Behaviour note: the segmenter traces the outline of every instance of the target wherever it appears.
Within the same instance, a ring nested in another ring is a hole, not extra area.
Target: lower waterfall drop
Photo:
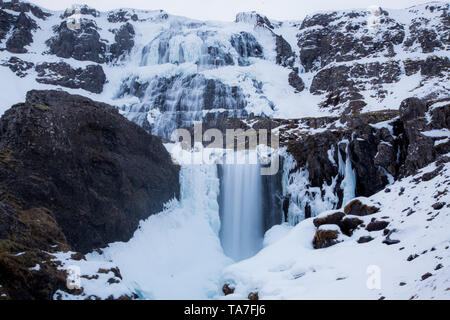
[[[240,261],[251,257],[262,249],[264,233],[264,227],[262,207],[262,183],[261,168],[260,164],[222,164],[221,199],[220,204],[221,210],[222,226],[220,234],[223,248],[226,255],[236,261]]]

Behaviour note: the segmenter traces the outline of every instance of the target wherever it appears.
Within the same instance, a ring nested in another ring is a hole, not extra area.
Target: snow
[[[31,271],[40,271],[41,266],[39,265],[41,264],[38,264],[34,267],[28,269]]]
[[[446,138],[444,137],[450,138],[450,130],[448,129],[434,129],[436,130],[431,130],[422,132],[422,134],[428,137],[437,138]]]
[[[283,223],[285,224],[277,225],[273,226],[271,229],[266,232],[263,243],[263,247],[267,247],[270,246],[284,238],[291,231],[293,227],[287,223]]]

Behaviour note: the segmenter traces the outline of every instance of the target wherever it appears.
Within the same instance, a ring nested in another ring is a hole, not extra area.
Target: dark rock
[[[421,277],[422,281],[423,281],[433,276],[431,273],[427,273],[425,274]]]
[[[370,232],[380,231],[386,229],[389,224],[389,222],[383,221],[373,221],[375,222],[371,222],[367,227],[366,230]]]
[[[120,280],[113,278],[109,278],[107,282],[111,285],[113,284],[117,284],[120,283]]]
[[[86,262],[86,258],[85,255],[84,255],[80,253],[75,253],[71,255],[70,259],[77,261],[85,260]]]
[[[33,14],[36,18],[43,20],[45,20],[52,15],[51,14],[47,12],[45,12],[39,7],[33,4],[27,2],[17,1],[10,1],[8,2],[0,1],[0,8],[10,10],[19,13],[29,13]]]
[[[439,203],[436,203],[432,206],[434,210],[438,210],[442,209],[445,205],[445,203],[441,203],[443,202]]]
[[[401,242],[400,240],[385,239],[383,242],[383,244],[390,245],[395,245]]]
[[[229,295],[234,294],[235,290],[236,289],[232,287],[228,284],[225,284],[222,289],[223,292],[225,296]]]
[[[356,199],[352,201],[344,208],[345,215],[365,216],[372,215],[378,212],[379,212],[380,209],[374,206],[369,206],[365,204],[363,204],[360,200]]]
[[[429,22],[429,19],[415,18],[409,27],[409,37],[405,40],[404,45],[407,49],[408,48],[412,47],[415,43],[419,43],[423,53],[431,53],[438,49],[443,49],[443,45],[439,39],[436,30],[424,28],[424,22]]]
[[[345,218],[341,220],[338,224],[343,234],[347,235],[348,236],[352,236],[353,232],[361,225],[365,222],[357,218],[355,218],[345,217]]]
[[[369,236],[363,236],[365,237],[361,237],[357,242],[360,244],[363,244],[368,243],[374,240],[375,239]]]
[[[443,268],[443,265],[442,264],[438,264],[435,269],[435,271],[437,271]]]
[[[408,262],[410,262],[414,260],[420,256],[416,254],[413,255],[410,255],[407,259]]]
[[[422,134],[421,131],[426,129],[427,123],[425,119],[425,113],[428,109],[426,104],[422,101],[416,98],[409,98],[402,102],[400,109],[400,117],[402,124],[399,129],[404,131],[404,137],[403,146],[401,146],[401,152],[404,153],[404,164],[401,166],[400,171],[402,176],[408,176],[416,173],[416,171],[424,167],[432,162],[436,159],[436,153],[434,147],[434,143],[433,139]]]
[[[149,215],[160,212],[164,204],[179,195],[178,167],[174,166],[160,139],[149,135],[142,129],[124,119],[113,107],[84,98],[57,91],[32,91],[27,94],[27,101],[8,110],[0,121],[0,151],[8,157],[0,163],[0,190],[6,188],[7,193],[22,202],[25,210],[40,210],[41,221],[49,220],[63,231],[68,243],[77,251],[84,253],[117,241],[128,241],[135,231],[140,220],[146,219]],[[47,232],[44,243],[50,239],[59,239]]]
[[[108,18],[107,18],[109,22],[114,23],[127,23],[131,18],[130,14],[126,10],[120,9],[120,10],[113,12],[109,13]]]
[[[248,295],[248,299],[251,301],[257,301],[259,300],[259,296],[258,292],[253,292]]]
[[[446,73],[450,70],[450,59],[447,57],[430,56],[425,60],[413,60],[409,59],[404,61],[405,71],[406,75],[409,76],[416,74],[420,71],[421,75],[429,78],[434,77],[444,77]]]
[[[55,36],[46,41],[50,53],[62,58],[73,58],[82,61],[91,61],[99,63],[103,63],[107,60],[106,55],[106,43],[100,39],[100,36],[97,30],[98,28],[93,20],[82,19],[80,29],[72,30],[67,27],[66,21],[64,21],[58,26],[54,27]]]
[[[377,149],[378,151],[375,157],[374,162],[375,166],[379,167],[383,167],[387,172],[393,176],[397,175],[396,174],[396,148],[391,144],[386,142],[382,142],[378,145]]]
[[[361,108],[366,105],[360,92],[362,87],[370,86],[371,87],[378,87],[382,84],[386,84],[395,83],[399,81],[401,73],[401,68],[398,62],[383,63],[376,62],[364,64],[355,63],[351,66],[342,65],[325,68],[316,73],[311,84],[310,91],[313,95],[323,94],[327,94],[328,98],[322,104],[323,107],[336,107],[349,101],[349,108],[343,113],[359,112]],[[386,94],[382,91],[379,91],[378,94],[382,99]]]
[[[321,249],[325,248],[330,247],[340,242],[339,240],[338,242],[339,233],[338,231],[332,230],[317,230],[313,240],[313,247],[316,249]]]
[[[370,13],[366,11],[357,12],[353,11],[349,12],[335,12],[323,14],[318,14],[304,19],[300,28],[301,32],[298,37],[298,44],[300,48],[300,58],[303,65],[307,71],[319,69],[333,62],[351,61],[365,57],[374,56],[394,56],[395,54],[393,47],[403,42],[405,36],[404,27],[388,16],[387,12],[380,10],[380,26],[386,30],[383,34],[381,42],[377,37],[373,37],[366,22]],[[331,26],[336,20],[341,21]]]
[[[338,225],[345,216],[345,214],[341,212],[337,212],[321,218],[317,218],[313,220],[313,222],[316,228],[317,228],[323,225],[327,225],[331,224]]]
[[[28,73],[27,71],[34,67],[33,63],[22,60],[19,58],[15,57],[11,57],[8,61],[4,63],[1,65],[9,67],[11,71],[15,73],[18,76],[22,78],[26,76]]]
[[[296,71],[292,71],[289,75],[289,83],[292,87],[296,89],[296,92],[301,92],[305,89],[305,85],[303,81]]]
[[[60,62],[58,63],[44,63],[36,66],[36,70],[38,74],[36,81],[40,83],[63,86],[69,88],[78,89],[80,88],[95,93],[100,93],[103,91],[103,87],[106,81],[106,76],[101,65],[89,65],[84,69],[80,68],[74,69],[68,64],[64,62]]]
[[[9,52],[14,53],[26,53],[28,52],[25,47],[32,43],[33,39],[32,32],[37,29],[37,25],[35,21],[22,12],[18,16],[14,24],[14,29],[10,37],[6,43],[6,48]]]
[[[400,111],[400,116],[401,120],[405,123],[409,121],[424,117],[427,110],[427,107],[425,103],[421,100],[417,98],[408,98],[401,103],[399,111]]]
[[[285,67],[293,67],[295,60],[295,54],[292,49],[290,45],[282,36],[274,34],[275,40],[277,57],[276,58],[276,63]],[[300,90],[299,91],[299,92],[303,90],[304,89]]]
[[[134,46],[134,40],[135,32],[134,27],[129,23],[125,23],[127,24],[122,25],[119,29],[115,31],[115,43],[111,45],[110,50],[111,55],[112,55],[111,59],[116,59],[120,58],[123,54],[129,53]]]

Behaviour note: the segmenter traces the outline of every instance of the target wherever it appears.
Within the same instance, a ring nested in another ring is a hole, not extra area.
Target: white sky
[[[162,9],[172,14],[179,15],[202,20],[210,20],[233,21],[237,12],[250,11],[254,10],[266,15],[270,18],[280,20],[297,19],[301,19],[306,15],[318,11],[342,9],[365,8],[376,5],[387,8],[406,8],[418,4],[430,2],[426,0],[325,0],[77,0],[31,0],[30,2],[40,5],[48,9],[57,10],[63,10],[76,3],[83,3],[102,11],[121,8],[152,9],[150,10]]]

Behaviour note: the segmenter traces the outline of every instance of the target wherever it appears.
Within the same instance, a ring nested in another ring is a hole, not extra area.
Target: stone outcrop
[[[8,195],[22,201],[27,208],[44,208],[50,212],[63,231],[69,244],[78,251],[85,252],[103,246],[111,242],[128,240],[136,229],[139,221],[162,210],[164,204],[179,195],[178,168],[171,164],[170,156],[162,145],[160,139],[149,135],[142,129],[123,118],[113,107],[59,91],[30,91],[27,95],[27,101],[8,110],[2,119],[0,128],[1,132],[0,147],[3,155],[9,155],[3,163],[1,174],[4,196]],[[11,171],[10,163],[15,163],[15,170]]]
[[[10,1],[11,2],[0,3],[0,40],[6,40],[5,49],[12,53],[20,54],[28,52],[27,46],[33,42],[33,32],[37,30],[38,26],[35,19],[39,19],[44,20],[52,14],[45,12],[38,7],[29,3],[17,2],[17,3]],[[19,14],[15,14],[9,13],[12,11]],[[9,37],[5,39],[7,35]]]
[[[55,35],[46,42],[49,48],[49,53],[50,53],[62,58],[73,58],[82,61],[90,61],[98,63],[103,63],[107,61],[106,52],[106,42],[100,39],[97,26],[94,20],[82,19],[80,22],[80,28],[73,30],[68,28],[66,20],[54,28]]]
[[[4,114],[0,122],[0,281],[11,299],[51,299],[55,291],[65,286],[65,273],[57,270],[57,264],[51,254],[56,251],[70,250],[85,253],[113,242],[129,240],[138,226],[139,221],[161,211],[165,203],[179,195],[179,168],[173,164],[160,139],[150,135],[136,125],[123,118],[113,107],[79,96],[72,95],[59,91],[29,91],[26,102],[14,106]]]
[[[106,81],[106,76],[101,65],[88,65],[85,69],[80,68],[74,69],[68,64],[64,62],[60,62],[58,63],[45,63],[37,65],[35,69],[37,73],[36,81],[40,83],[55,85],[61,86],[74,89],[83,89],[95,93],[100,93],[103,91],[103,87]]]
[[[374,13],[362,11],[336,12],[320,14],[305,18],[300,27],[301,32],[298,37],[298,44],[300,48],[300,58],[303,65],[307,71],[320,69],[333,62],[344,62],[356,60],[364,57],[383,56],[391,56],[395,55],[393,47],[403,42],[405,35],[404,27],[389,16],[386,11],[380,9]],[[377,24],[372,28],[366,23],[371,14],[377,14],[379,18]]]
[[[12,57],[6,62],[2,63],[3,66],[9,67],[9,69],[17,75],[17,76],[22,78],[28,75],[28,71],[34,67],[34,63],[28,62],[21,59],[17,57]]]
[[[115,43],[110,46],[110,52],[112,56],[110,59],[116,59],[120,58],[123,54],[129,53],[134,46],[134,40],[135,32],[134,28],[130,23],[126,23],[118,29],[114,31],[115,35]]]
[[[314,249],[322,249],[330,247],[337,244],[337,243],[341,242],[339,239],[340,232],[337,230],[333,228],[325,229],[327,228],[323,228],[317,230],[313,240],[313,245]],[[327,225],[323,226],[321,227],[327,227],[325,226]]]

